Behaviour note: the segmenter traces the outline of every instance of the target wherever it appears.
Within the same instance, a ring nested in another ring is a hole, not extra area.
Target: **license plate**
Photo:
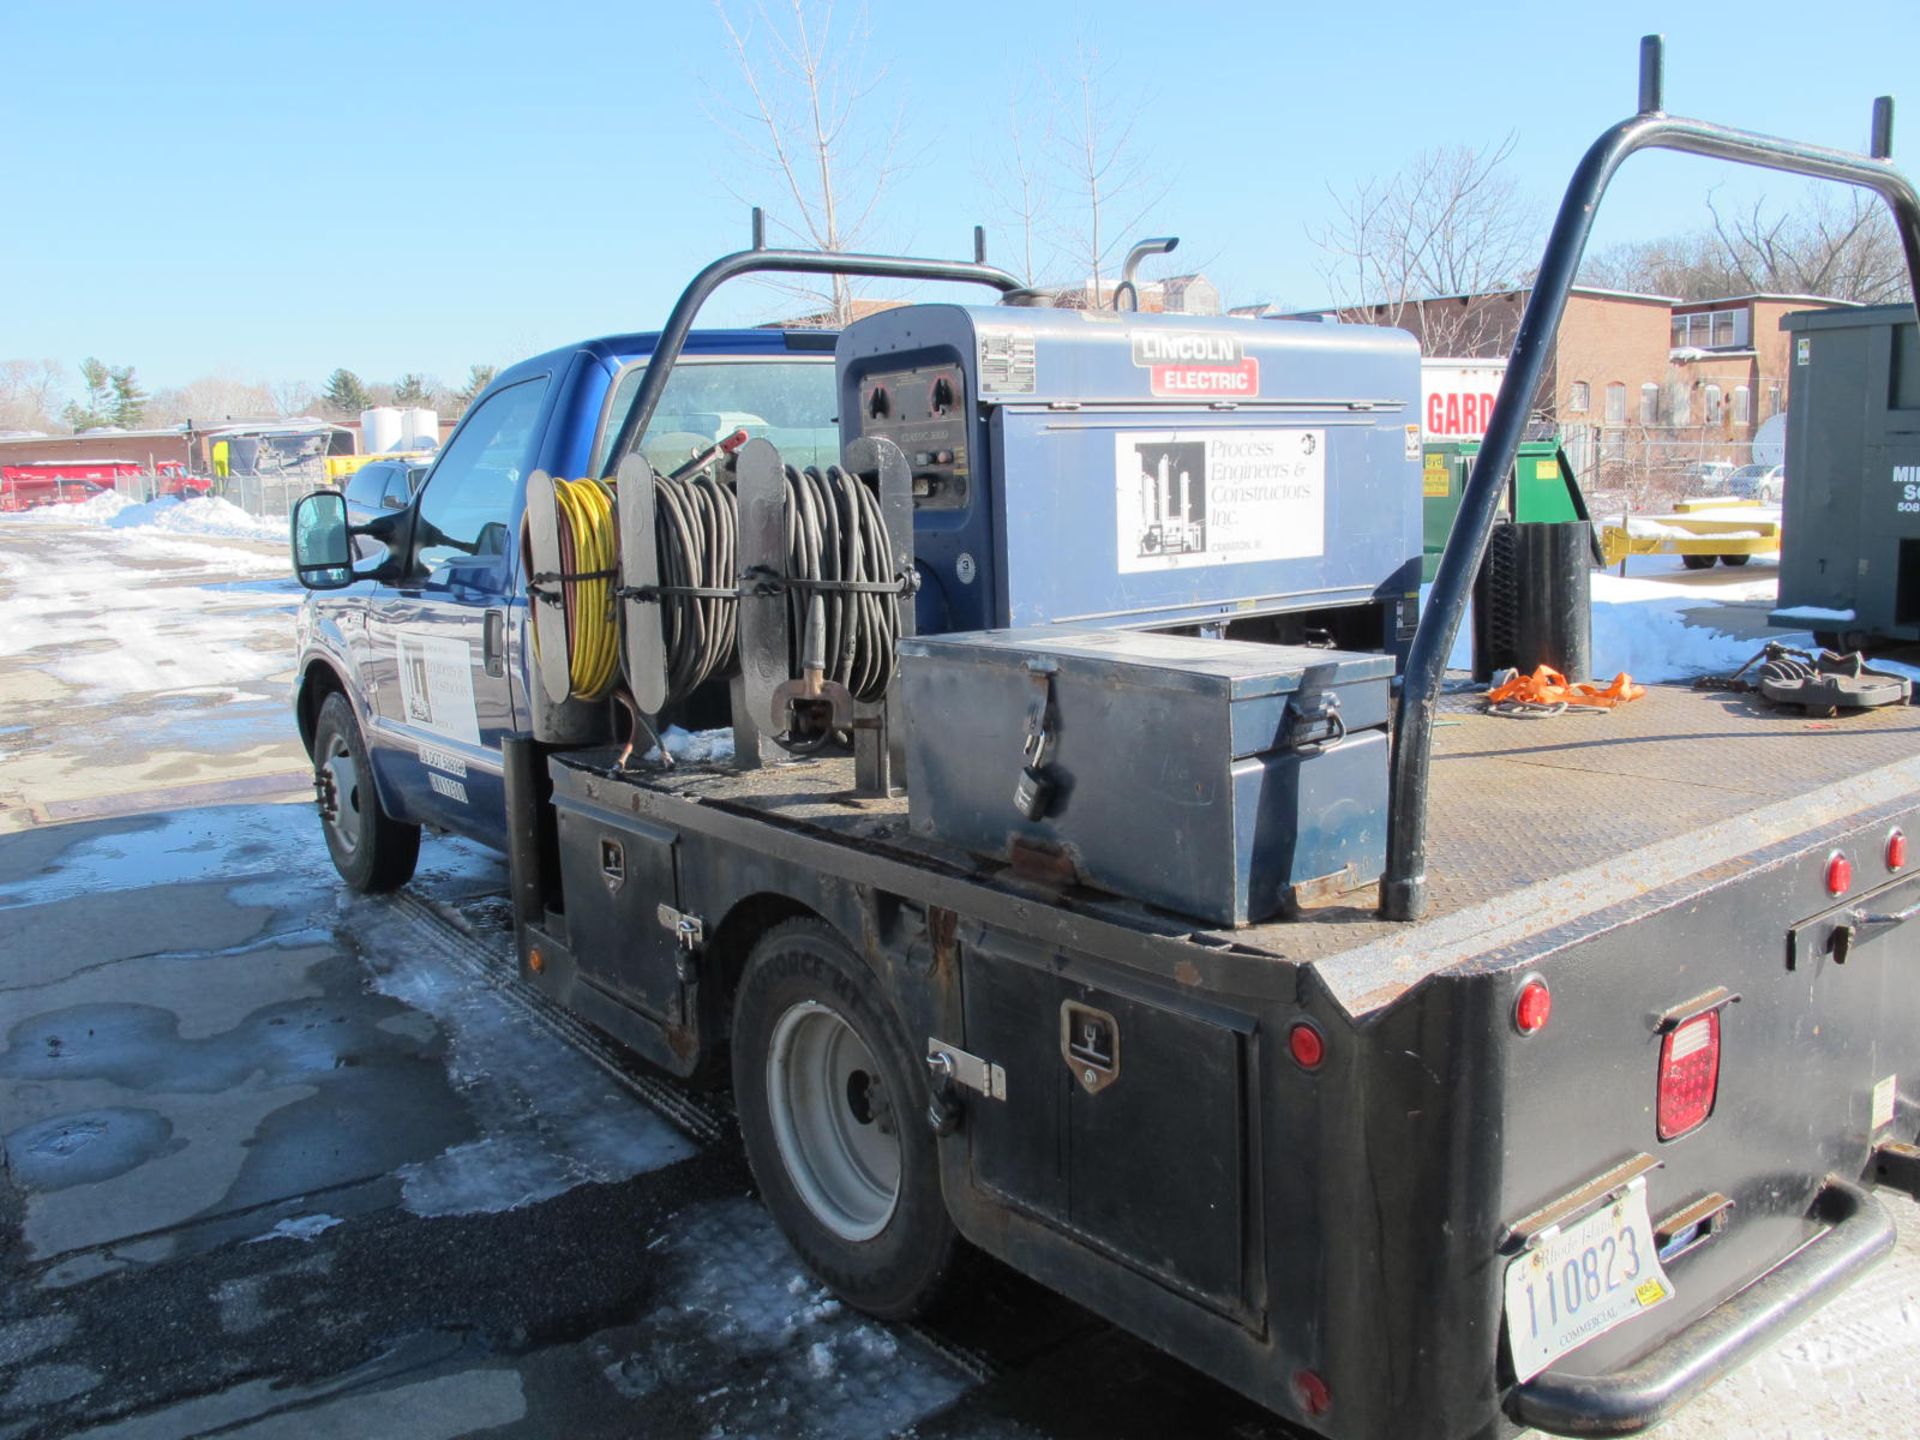
[[[1508,1264],[1505,1280],[1505,1310],[1511,1357],[1518,1381],[1530,1379],[1564,1354],[1673,1296],[1674,1288],[1659,1263],[1643,1184],[1635,1183],[1584,1218],[1538,1240]]]

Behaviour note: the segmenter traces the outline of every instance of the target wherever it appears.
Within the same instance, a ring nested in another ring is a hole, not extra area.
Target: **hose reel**
[[[911,628],[911,496],[905,458],[888,442],[857,442],[861,468],[784,466],[771,445],[737,432],[663,476],[636,453],[623,460],[616,482],[554,480],[538,472],[530,479],[525,543],[536,662],[543,692],[556,704],[612,695],[653,721],[713,681],[729,681],[738,762],[751,765],[788,753],[815,754],[838,735],[854,733],[857,770],[880,785],[897,771],[861,732],[879,731],[885,753],[885,701],[894,677],[896,641]]]

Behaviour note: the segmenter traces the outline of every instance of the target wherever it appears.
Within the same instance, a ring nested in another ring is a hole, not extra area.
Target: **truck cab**
[[[628,334],[588,340],[527,359],[502,372],[472,404],[409,503],[363,527],[353,581],[342,588],[310,591],[300,612],[294,704],[303,740],[313,755],[329,847],[344,872],[388,889],[408,879],[421,825],[450,831],[505,851],[501,742],[531,731],[530,647],[521,534],[528,476],[538,469],[559,477],[598,474],[644,375],[658,335]],[[663,471],[738,429],[769,440],[803,465],[838,455],[832,331],[756,329],[699,331],[689,336],[640,450]],[[340,715],[323,727],[322,712],[336,694],[354,722],[357,738]]]

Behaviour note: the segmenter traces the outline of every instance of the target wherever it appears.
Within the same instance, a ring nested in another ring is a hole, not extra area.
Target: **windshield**
[[[682,358],[671,374],[640,450],[657,471],[671,471],[693,454],[739,429],[772,442],[786,463],[800,467],[837,463],[839,455],[834,364],[829,356],[799,356],[760,360]],[[608,450],[631,409],[647,367],[636,363],[619,376],[589,471],[598,476],[609,467]]]
[[[1731,478],[1756,478],[1766,474],[1770,467],[1759,465],[1749,465],[1736,470]]]

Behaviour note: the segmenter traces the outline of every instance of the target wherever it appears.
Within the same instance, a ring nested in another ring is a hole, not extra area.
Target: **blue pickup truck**
[[[331,857],[347,883],[366,892],[396,888],[413,874],[422,825],[445,829],[505,851],[501,742],[530,731],[530,654],[521,531],[527,476],[537,469],[561,476],[597,475],[637,393],[658,336],[633,333],[583,341],[523,361],[502,372],[469,409],[410,504],[355,529],[365,542],[352,585],[308,594],[299,617],[295,707],[301,736],[315,760],[315,785]],[[839,456],[832,331],[752,329],[695,331],[682,349],[640,449],[662,471],[739,429],[768,439],[795,464],[827,463]]]

